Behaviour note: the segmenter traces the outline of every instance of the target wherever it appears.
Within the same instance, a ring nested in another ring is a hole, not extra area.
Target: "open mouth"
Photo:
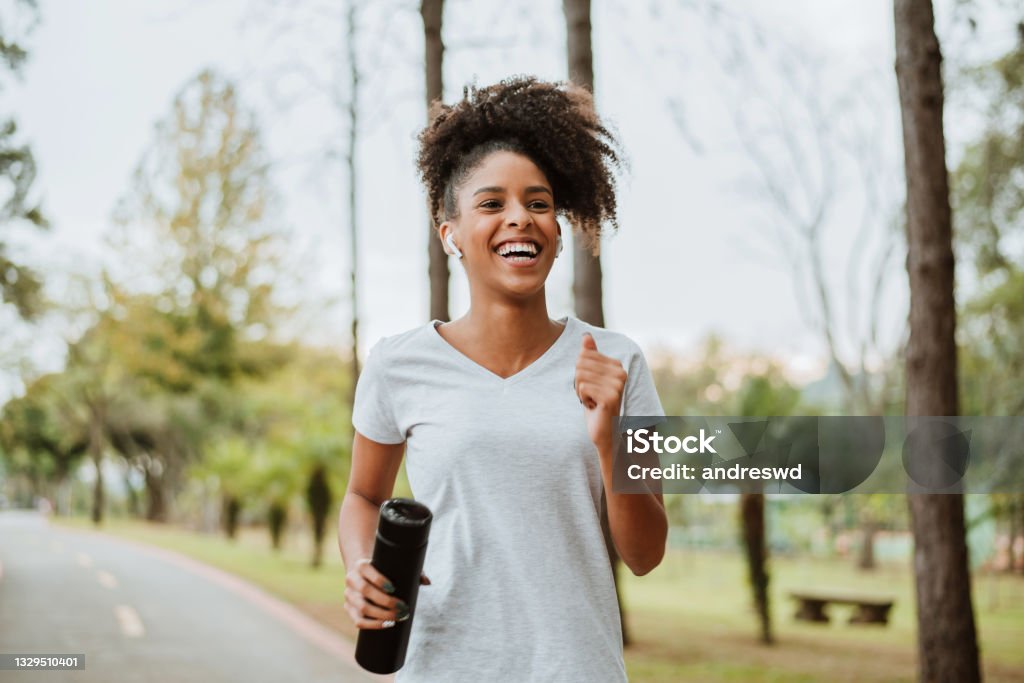
[[[511,263],[527,264],[535,261],[543,248],[537,243],[531,240],[516,240],[503,242],[494,248],[494,252],[499,256]]]

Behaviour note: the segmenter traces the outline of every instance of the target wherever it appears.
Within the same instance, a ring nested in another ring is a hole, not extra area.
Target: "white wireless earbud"
[[[557,237],[556,248],[556,258],[560,255],[563,249],[563,241],[560,233]]]
[[[454,243],[453,236],[449,233],[445,239],[445,243],[447,244],[451,251],[451,253],[460,259],[463,258],[463,254]]]

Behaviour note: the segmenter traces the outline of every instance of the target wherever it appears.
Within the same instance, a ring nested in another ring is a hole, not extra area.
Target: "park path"
[[[289,682],[318,683],[343,683],[386,679],[364,673],[352,660],[352,643],[295,609],[242,580],[175,553],[93,532],[68,530],[50,525],[45,517],[29,511],[0,511],[0,653],[86,654],[85,671],[0,671],[0,682],[149,683]]]

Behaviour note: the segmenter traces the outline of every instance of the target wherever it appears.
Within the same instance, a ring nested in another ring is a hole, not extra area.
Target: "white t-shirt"
[[[560,337],[541,357],[512,377],[501,378],[457,351],[436,330],[437,321],[380,341],[371,351],[358,383],[353,414],[354,428],[373,441],[390,444],[407,442],[406,469],[414,497],[432,509],[433,519],[424,568],[433,585],[420,587],[406,662],[396,678],[400,682],[571,681],[601,682],[625,680],[618,606],[599,517],[602,483],[598,454],[587,433],[584,411],[572,386],[584,331],[592,334],[599,352],[619,360],[628,373],[622,415],[664,415],[649,369],[638,346],[624,335],[591,326],[570,316]]]

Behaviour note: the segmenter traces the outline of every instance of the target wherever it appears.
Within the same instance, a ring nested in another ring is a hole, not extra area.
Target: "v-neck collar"
[[[533,374],[541,367],[549,362],[551,357],[555,356],[559,348],[570,342],[571,330],[574,326],[574,318],[567,316],[556,322],[564,322],[564,328],[556,340],[537,358],[525,367],[509,377],[502,377],[473,360],[450,344],[438,331],[437,326],[444,323],[438,320],[432,320],[429,325],[429,334],[436,339],[449,355],[455,358],[461,365],[498,383],[507,386]]]

